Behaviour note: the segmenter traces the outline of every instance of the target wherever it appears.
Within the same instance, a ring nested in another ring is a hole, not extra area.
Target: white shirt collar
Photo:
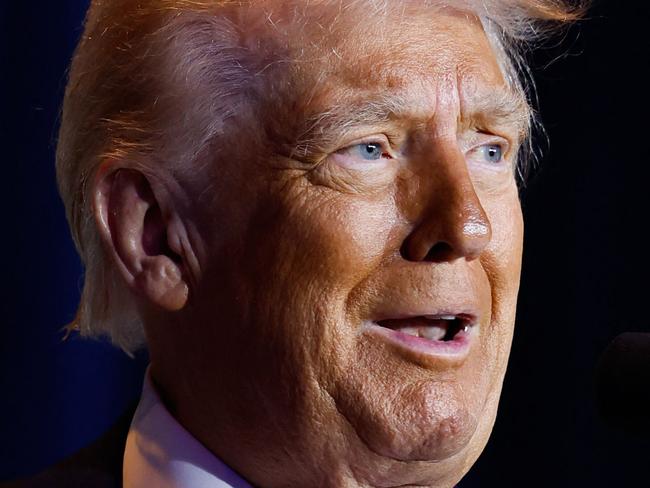
[[[163,404],[150,379],[150,371],[147,369],[140,401],[130,427],[125,448],[123,468],[123,488],[130,488],[237,488],[253,488],[249,484],[207,449],[175,420]]]

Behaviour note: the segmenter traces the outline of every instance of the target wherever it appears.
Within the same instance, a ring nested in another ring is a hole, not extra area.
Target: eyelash
[[[492,140],[494,141],[489,141],[477,146],[469,152],[474,152],[479,151],[486,150],[491,147],[495,147],[499,148],[500,153],[500,157],[498,161],[488,161],[491,165],[498,166],[507,163],[509,155],[510,149],[509,143],[503,140]]]
[[[348,153],[355,148],[360,148],[364,146],[369,146],[373,145],[378,146],[381,150],[381,157],[384,158],[393,159],[390,150],[387,146],[387,142],[382,140],[372,139],[369,140],[361,141],[347,146],[336,152],[343,154]]]

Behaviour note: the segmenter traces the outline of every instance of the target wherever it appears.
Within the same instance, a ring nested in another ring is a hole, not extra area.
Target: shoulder
[[[122,464],[125,444],[130,425],[137,403],[129,408],[106,433],[96,441],[79,451],[75,454],[32,478],[0,484],[0,488],[85,488],[89,487],[98,488],[120,488],[122,484]]]

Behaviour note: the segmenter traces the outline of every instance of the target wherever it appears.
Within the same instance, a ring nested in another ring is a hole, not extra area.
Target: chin
[[[409,462],[421,461],[426,462],[439,462],[457,455],[467,447],[476,432],[480,412],[472,412],[467,400],[462,398],[463,392],[458,386],[441,381],[430,381],[415,384],[401,390],[391,399],[387,399],[378,406],[375,404],[360,408],[349,418],[356,432],[370,450],[384,457],[398,461]]]
[[[353,363],[347,363],[344,376],[340,377],[334,396],[338,410],[350,429],[351,435],[358,439],[357,450],[366,452],[366,456],[356,455],[356,459],[373,459],[363,476],[371,486],[393,486],[410,485],[443,487],[455,485],[470,468],[485,447],[494,423],[501,382],[496,380],[502,369],[481,354],[470,354],[464,364],[446,368],[416,363],[396,353],[391,344],[368,337],[359,347]]]
[[[391,487],[404,486],[413,486],[442,488],[453,487],[466,475],[485,447],[491,429],[474,428],[470,425],[458,432],[441,439],[439,434],[427,439],[423,438],[409,446],[405,444],[400,446],[391,442],[383,447],[385,451],[372,456],[361,457],[362,461],[353,469],[358,480],[362,480],[361,486]],[[374,450],[370,445],[365,444],[364,449]],[[419,459],[417,458],[437,458],[435,459]],[[370,458],[372,462],[365,462]]]
[[[376,417],[350,418],[355,433],[361,440],[361,450],[372,455],[355,456],[356,460],[362,458],[364,466],[353,470],[370,486],[415,486],[443,488],[455,486],[469,470],[481,453],[487,443],[494,421],[496,410],[487,405],[485,411],[472,411],[452,397],[444,402],[440,393],[441,384],[421,388],[419,394],[424,404],[435,399],[437,406],[421,412],[414,411],[408,419],[406,415],[380,413]],[[373,461],[366,464],[369,459]]]

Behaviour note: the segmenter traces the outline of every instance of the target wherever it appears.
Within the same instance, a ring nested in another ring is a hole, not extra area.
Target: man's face
[[[192,182],[196,198],[194,234],[202,274],[186,312],[190,326],[178,336],[195,351],[186,365],[187,391],[201,401],[193,413],[176,397],[180,417],[191,426],[191,415],[212,417],[212,429],[200,439],[230,464],[262,486],[341,486],[452,485],[467,471],[485,445],[493,423],[511,341],[519,279],[523,226],[513,168],[525,113],[514,103],[480,23],[465,15],[439,11],[377,24],[376,30],[350,30],[346,36],[323,41],[286,70],[286,78],[277,80],[259,109],[263,121],[239,127],[236,137],[213,157],[210,179]],[[288,45],[294,55],[301,46]]]

